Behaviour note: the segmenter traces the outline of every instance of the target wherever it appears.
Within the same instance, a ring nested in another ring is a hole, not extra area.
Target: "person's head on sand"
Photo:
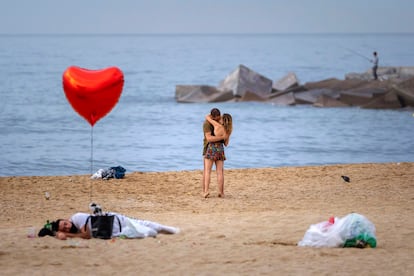
[[[213,120],[218,121],[221,119],[221,113],[219,109],[217,108],[213,108],[210,113],[211,116]]]
[[[40,230],[38,235],[39,237],[50,236],[56,236],[57,231],[58,232],[73,233],[78,233],[79,229],[69,220],[65,219],[59,219],[50,223],[50,228],[45,226],[45,227]]]
[[[59,219],[54,222],[52,222],[52,230],[56,232],[60,232],[71,233],[75,233],[79,232],[79,230],[70,220],[66,219]]]
[[[230,135],[232,132],[233,127],[232,124],[232,116],[230,114],[224,113],[226,114],[223,114],[222,118],[222,122],[227,134]]]

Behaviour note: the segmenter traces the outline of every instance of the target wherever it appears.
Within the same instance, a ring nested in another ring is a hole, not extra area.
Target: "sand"
[[[201,195],[201,183],[202,171],[127,173],[124,179],[92,180],[88,176],[0,177],[1,196],[0,265],[2,275],[55,275],[60,274],[95,275],[261,275],[412,275],[414,268],[414,163],[385,163],[251,169],[229,169],[225,171],[225,198],[217,198],[216,177],[212,177],[210,198],[204,199]],[[67,218],[77,211],[89,212],[88,205],[91,201],[101,204],[104,209],[181,228],[181,233],[174,235],[159,234],[156,238],[137,239],[87,240],[75,239],[63,241],[51,237],[37,238],[26,237],[32,226],[38,231],[47,219]],[[326,220],[331,216],[342,217],[352,212],[356,212],[365,216],[377,227],[377,248],[306,248],[296,246],[310,225]],[[344,182],[340,175],[348,175],[351,183]],[[50,192],[50,200],[45,199],[45,192]]]

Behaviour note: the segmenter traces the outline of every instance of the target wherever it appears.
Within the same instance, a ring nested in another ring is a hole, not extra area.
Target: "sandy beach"
[[[225,171],[225,198],[218,198],[216,180],[213,174],[209,199],[201,197],[201,171],[127,173],[124,179],[90,180],[89,175],[63,176],[0,177],[1,192],[0,263],[2,275],[55,275],[59,274],[104,275],[289,275],[412,275],[414,267],[414,163],[383,163],[251,169],[229,169]],[[181,228],[181,233],[174,235],[159,235],[155,238],[138,239],[86,240],[77,239],[62,241],[51,237],[31,238],[27,236],[32,227],[38,232],[47,219],[67,218],[76,212],[89,212],[88,205],[91,201],[101,204],[104,209]],[[310,225],[326,220],[331,216],[342,217],[352,212],[362,214],[376,226],[377,248],[306,248],[296,246]],[[344,182],[340,175],[350,176],[351,182]],[[50,194],[50,200],[45,198],[46,191]]]

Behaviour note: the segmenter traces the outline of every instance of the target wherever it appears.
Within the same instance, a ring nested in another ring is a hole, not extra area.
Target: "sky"
[[[242,33],[414,33],[414,0],[408,0],[223,0],[64,0],[0,0],[0,34],[145,34]]]

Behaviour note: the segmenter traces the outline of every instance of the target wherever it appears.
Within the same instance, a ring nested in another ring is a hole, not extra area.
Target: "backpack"
[[[113,170],[114,176],[114,178],[119,179],[124,177],[125,175],[125,173],[126,169],[121,166],[116,166],[118,167],[112,167],[109,169]]]
[[[88,217],[85,223],[85,230],[90,219],[91,221],[91,233],[94,238],[107,239],[111,239],[112,235],[114,219],[116,217],[117,221],[118,220],[120,232],[122,231],[122,228],[121,223],[119,219],[116,215],[111,215],[105,214],[107,215],[92,215]]]

